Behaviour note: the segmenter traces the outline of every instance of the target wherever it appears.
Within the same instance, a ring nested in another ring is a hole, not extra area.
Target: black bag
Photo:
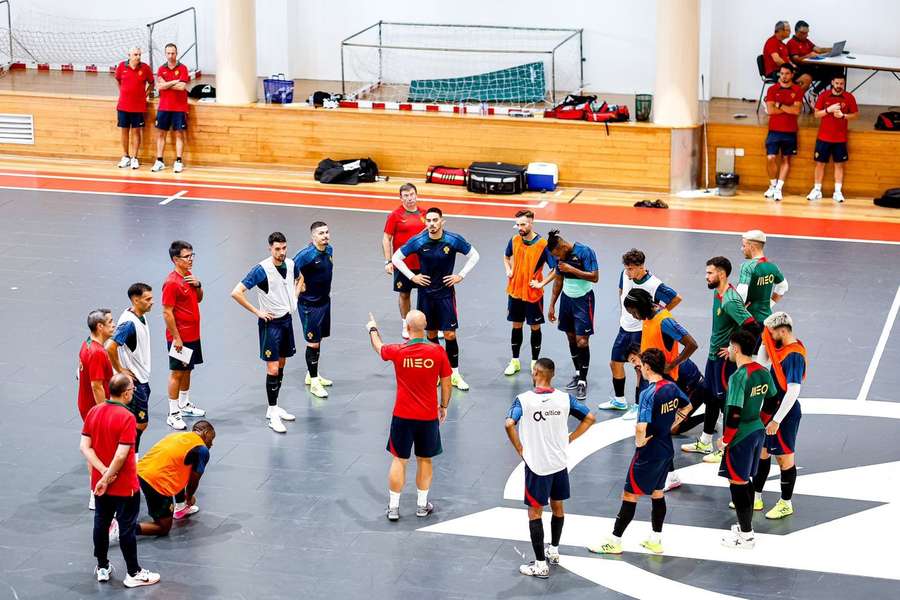
[[[467,190],[474,193],[491,194],[520,194],[526,189],[526,166],[496,162],[473,162],[468,169]]]
[[[337,103],[344,99],[342,94],[322,91],[315,91],[309,98],[308,102],[315,107],[323,107],[327,101],[330,103]]]
[[[900,132],[900,111],[888,111],[879,114],[875,122],[874,127],[876,130]]]
[[[207,84],[197,84],[191,88],[188,94],[190,98],[195,99],[212,98],[216,98],[216,89],[214,86]]]
[[[889,208],[900,208],[900,188],[892,188],[885,191],[882,197],[874,199],[874,204],[877,206]]]
[[[336,184],[355,185],[362,182],[375,182],[378,175],[378,166],[371,158],[351,159],[337,161],[327,158],[319,162],[314,174],[315,180],[326,184]]]

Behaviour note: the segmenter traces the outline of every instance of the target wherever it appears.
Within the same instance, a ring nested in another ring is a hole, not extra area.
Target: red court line
[[[721,232],[740,232],[758,228],[775,235],[815,237],[900,243],[900,224],[892,223],[766,215],[750,215],[675,209],[664,210],[614,206],[569,204],[551,202],[545,207],[536,210],[540,219],[578,223]],[[184,190],[189,190],[180,200],[207,200],[254,201],[288,205],[297,205],[366,210],[393,210],[398,200],[392,196],[343,188],[334,191],[354,196],[331,195],[320,189],[267,187],[267,190],[253,190],[251,186],[226,183],[159,181],[151,183],[142,179],[116,180],[99,177],[65,179],[66,175],[54,174],[39,178],[25,173],[19,175],[0,175],[0,186],[44,190],[129,194],[167,197]],[[490,199],[470,197],[472,204],[455,204],[444,207],[447,214],[487,218],[512,218],[513,207],[491,205]],[[461,197],[437,197],[422,195],[422,200],[435,200],[440,207],[442,199],[460,201]],[[184,183],[192,183],[201,187],[189,187]]]

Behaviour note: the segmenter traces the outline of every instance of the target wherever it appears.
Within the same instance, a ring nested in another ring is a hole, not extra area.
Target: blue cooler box
[[[552,191],[556,189],[558,181],[558,167],[555,163],[533,162],[528,164],[526,172],[527,186],[529,190],[538,191]]]

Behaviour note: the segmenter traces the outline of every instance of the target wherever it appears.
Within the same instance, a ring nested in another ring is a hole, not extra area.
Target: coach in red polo
[[[175,44],[171,43],[164,46],[167,62],[161,65],[157,72],[156,86],[159,91],[159,102],[155,125],[157,129],[157,157],[151,171],[158,172],[165,168],[163,158],[168,130],[174,130],[176,149],[176,157],[172,172],[179,173],[183,170],[182,158],[184,143],[184,132],[187,128],[188,97],[187,86],[190,81],[190,77],[187,67],[178,61],[178,52]]]
[[[140,150],[146,108],[147,96],[153,85],[153,76],[151,68],[141,61],[142,50],[136,46],[129,50],[127,61],[123,61],[116,67],[115,76],[119,86],[119,97],[117,107],[118,126],[121,131],[121,140],[123,151],[123,156],[118,164],[119,168],[139,169],[138,155]]]

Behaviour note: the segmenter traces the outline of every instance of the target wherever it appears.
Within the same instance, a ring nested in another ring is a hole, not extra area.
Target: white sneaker
[[[733,526],[731,530],[721,538],[721,543],[724,547],[749,550],[755,548],[755,538],[753,532],[747,533],[746,534],[739,531],[739,527],[736,532]]]
[[[764,195],[765,198],[773,198],[775,193],[775,186],[770,185]]]
[[[140,572],[134,575],[129,575],[123,580],[123,584],[127,587],[131,588],[156,584],[160,581],[160,574],[152,572],[146,569],[142,569]]]
[[[139,169],[140,165],[140,163],[137,157],[132,157],[130,161],[130,168],[133,169]]]
[[[118,542],[119,538],[119,528],[117,520],[113,519],[110,525],[108,533],[109,535],[109,539],[110,543],[114,543]]]
[[[807,201],[814,201],[821,200],[823,197],[822,193],[820,189],[813,188],[807,196]]]
[[[532,562],[525,565],[521,565],[519,570],[521,574],[535,577],[545,579],[549,578],[549,566],[545,561],[542,567],[537,566],[536,562]]]
[[[316,377],[317,378],[312,379],[309,385],[309,392],[313,395],[319,398],[324,398],[328,396],[328,392],[326,391],[324,386],[320,378]]]
[[[666,480],[663,491],[666,492],[676,489],[682,486],[682,482],[676,472],[671,472],[667,474]]]
[[[638,415],[639,408],[637,404],[631,404],[621,418],[624,420],[636,420]]]
[[[279,415],[274,413],[267,418],[267,423],[270,428],[277,433],[286,433],[286,428],[283,423]]]
[[[118,168],[126,168],[130,166],[131,162],[131,158],[128,156],[122,156],[118,164]]]
[[[295,421],[296,419],[295,415],[287,412],[282,408],[277,405],[274,409],[279,418],[285,421]]]
[[[161,161],[160,160],[156,160],[151,168],[151,172],[158,172],[164,169],[165,168],[165,164]]]
[[[105,568],[95,567],[95,571],[96,577],[98,582],[106,582],[110,580],[110,576],[113,570],[112,564],[109,564],[109,566]]]
[[[406,323],[405,318],[402,323],[402,328],[401,337],[404,339],[410,339],[410,336],[407,321]]]
[[[326,378],[321,375],[318,375],[317,378],[321,384],[326,387],[333,385],[333,381]],[[304,385],[308,386],[312,384],[312,378],[308,371],[305,376]]]
[[[205,410],[197,407],[190,402],[188,402],[184,405],[179,407],[180,411],[183,416],[196,417],[204,417],[206,414]]]
[[[182,161],[178,161],[176,160],[173,165],[173,172],[176,173],[180,173],[184,170],[184,166]]]
[[[842,193],[843,192],[835,191],[833,194],[832,199],[837,203],[843,203],[845,198],[844,197]]]
[[[553,546],[548,546],[545,552],[547,562],[551,565],[558,565],[560,561],[560,554],[558,548],[554,548]]]
[[[95,497],[93,493],[94,492],[91,492],[88,505],[89,510],[95,510]]]
[[[774,192],[773,197],[774,201],[779,202],[783,200],[783,194],[782,190],[779,189],[775,189]]]
[[[181,413],[175,413],[169,415],[166,420],[166,424],[170,427],[176,430],[181,431],[186,430],[186,425],[183,420]]]
[[[198,505],[194,504],[189,506],[176,507],[173,514],[173,518],[176,520],[180,520],[184,519],[189,516],[195,514],[200,510]]]

